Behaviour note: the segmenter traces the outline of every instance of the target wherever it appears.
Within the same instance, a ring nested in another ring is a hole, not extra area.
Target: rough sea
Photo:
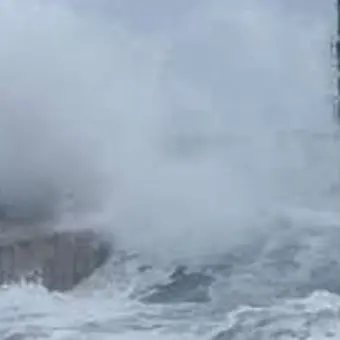
[[[58,222],[69,228],[87,226],[107,229],[114,245],[113,257],[87,281],[69,293],[50,293],[38,285],[24,283],[0,287],[0,339],[7,340],[138,340],[294,340],[340,339],[340,137],[335,112],[335,76],[334,43],[336,16],[335,1],[217,0],[0,0],[0,196],[26,212],[37,206],[60,215]],[[71,210],[61,198],[70,191],[75,199]]]

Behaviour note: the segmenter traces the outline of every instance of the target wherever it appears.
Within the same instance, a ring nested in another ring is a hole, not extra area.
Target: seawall
[[[29,281],[40,281],[48,290],[55,291],[65,291],[70,290],[83,280],[91,276],[93,272],[107,261],[112,251],[112,245],[95,232],[91,230],[61,231],[45,232],[47,231],[23,232],[24,228],[13,232],[2,232],[0,236],[0,284],[15,282],[19,281],[23,279]]]

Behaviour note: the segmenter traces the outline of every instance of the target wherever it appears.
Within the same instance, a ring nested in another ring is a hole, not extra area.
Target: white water
[[[267,287],[262,279],[273,274],[264,270],[269,251],[267,247],[259,259],[214,290],[218,297],[208,306],[153,307],[134,301],[129,295],[134,289],[162,279],[174,260],[199,265],[209,258],[227,253],[239,245],[247,244],[259,234],[270,235],[269,248],[285,242],[275,234],[279,224],[288,219],[293,225],[293,236],[308,247],[298,260],[301,268],[295,276],[286,278],[287,282],[308,282],[309,269],[315,260],[328,263],[336,251],[328,254],[331,231],[339,224],[338,203],[339,148],[333,111],[334,80],[330,45],[334,30],[335,15],[332,1],[307,5],[300,0],[289,6],[263,0],[195,1],[143,2],[143,6],[131,1],[100,1],[94,2],[1,0],[0,8],[0,176],[4,198],[20,202],[40,196],[36,179],[59,196],[73,190],[81,215],[87,214],[111,230],[121,249],[138,253],[157,268],[150,277],[138,274],[134,264],[118,276],[110,266],[77,292],[61,296],[49,294],[38,287],[12,287],[2,293],[0,327],[4,338],[15,332],[25,334],[26,338],[79,339],[206,338],[228,327],[227,318],[235,318],[230,326],[240,330],[232,339],[252,339],[243,323],[244,311],[238,312],[239,305],[253,305],[257,293],[265,299],[277,288]],[[295,302],[278,303],[252,310],[248,320],[264,320],[270,313],[269,325],[261,335],[263,339],[278,331],[284,322],[292,328],[302,320],[298,330],[309,328],[312,339],[321,339],[330,329],[339,334],[336,327],[309,320],[308,308],[326,312],[329,322],[334,322],[339,308],[338,297],[315,292],[299,302],[305,311],[296,317]],[[259,285],[255,295],[252,291],[253,282]],[[313,228],[318,237],[313,239],[309,228]],[[232,302],[232,289],[238,289]]]

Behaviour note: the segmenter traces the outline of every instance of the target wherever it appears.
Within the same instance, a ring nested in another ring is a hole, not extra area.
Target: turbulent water
[[[322,1],[219,0],[161,1],[77,0],[52,1],[0,0],[0,172],[2,204],[12,206],[14,216],[28,219],[64,217],[57,223],[103,226],[111,233],[116,250],[109,263],[74,291],[66,294],[48,293],[42,287],[24,284],[0,288],[0,339],[28,339],[79,340],[102,339],[211,339],[218,340],[283,339],[336,339],[340,337],[340,225],[339,138],[334,112],[334,61],[331,45],[335,30],[335,8],[332,0]]]

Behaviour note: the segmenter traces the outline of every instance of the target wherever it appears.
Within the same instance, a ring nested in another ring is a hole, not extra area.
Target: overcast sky
[[[147,0],[63,0],[74,5],[79,8],[108,17],[117,18],[122,21],[131,28],[151,32],[158,30],[169,30],[188,15],[199,6],[212,4],[218,2],[223,3],[226,11],[234,6],[236,2],[247,4],[249,0],[222,0]],[[292,13],[313,18],[323,17],[331,12],[335,7],[332,0],[287,0],[283,1],[275,0],[254,0],[253,3],[263,3],[260,5],[275,6],[280,7],[285,10],[281,13]]]

